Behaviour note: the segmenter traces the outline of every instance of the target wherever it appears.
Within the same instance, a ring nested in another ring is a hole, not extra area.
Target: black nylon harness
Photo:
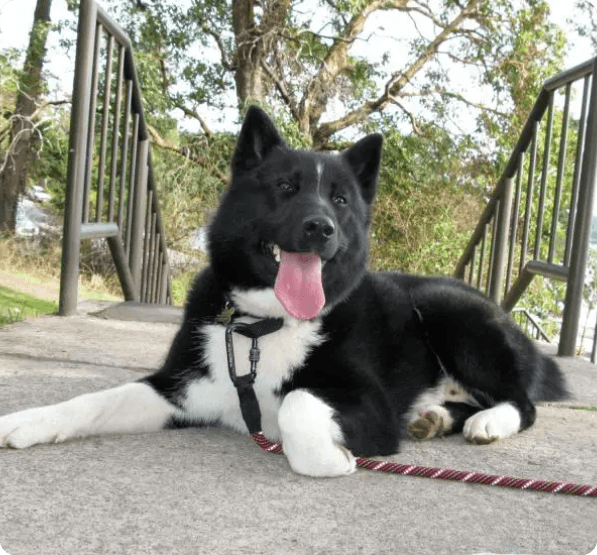
[[[282,328],[284,322],[283,318],[267,318],[251,323],[231,322],[226,325],[225,336],[228,368],[230,377],[237,390],[242,415],[251,435],[261,431],[261,414],[258,401],[253,386],[255,381],[260,354],[258,346],[258,338],[275,332]],[[238,376],[236,370],[233,343],[233,333],[238,333],[253,340],[249,354],[250,372],[244,375]]]
[[[228,369],[230,378],[237,390],[241,412],[243,418],[251,435],[262,431],[261,426],[261,414],[259,404],[253,386],[255,382],[257,371],[257,366],[260,359],[260,351],[258,345],[258,338],[275,332],[281,329],[284,323],[283,318],[265,318],[250,324],[239,322],[233,320],[237,315],[234,307],[228,303],[221,314],[216,318],[216,322],[225,325],[225,339]],[[250,373],[239,376],[236,371],[233,340],[233,333],[238,333],[253,340],[249,354],[250,368]],[[442,372],[446,372],[441,360],[433,348],[424,325],[422,316],[411,297],[412,308],[418,323],[422,330],[425,340],[429,347],[431,352],[435,357]]]

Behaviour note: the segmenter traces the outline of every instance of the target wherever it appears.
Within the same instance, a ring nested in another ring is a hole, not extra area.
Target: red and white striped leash
[[[238,393],[241,412],[251,436],[263,450],[273,453],[283,453],[282,444],[268,441],[261,432],[261,415],[258,400],[253,388],[257,371],[257,366],[260,356],[258,345],[258,338],[279,330],[283,324],[282,318],[267,318],[250,324],[232,321],[229,314],[219,322],[226,325],[226,349],[229,373]],[[566,494],[597,498],[597,486],[584,485],[567,482],[556,482],[531,479],[522,479],[499,475],[489,475],[483,473],[414,465],[407,465],[364,458],[357,458],[356,463],[358,467],[381,472],[473,483],[527,490]],[[249,374],[238,376],[234,359],[233,336],[235,332],[252,339],[252,345],[249,356],[251,370]]]
[[[423,477],[489,485],[503,487],[508,487],[523,490],[539,491],[549,493],[557,493],[589,497],[597,497],[597,486],[593,486],[568,482],[547,481],[525,478],[515,478],[499,475],[493,475],[463,470],[459,471],[447,468],[441,468],[402,464],[383,461],[377,461],[365,458],[357,458],[356,463],[358,467],[381,472],[403,475]],[[272,453],[283,453],[282,444],[268,441],[260,431],[251,435],[252,439],[265,451]]]

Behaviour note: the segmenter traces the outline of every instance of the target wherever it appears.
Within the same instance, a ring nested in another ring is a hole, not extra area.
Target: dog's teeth
[[[272,249],[272,253],[276,262],[280,262],[281,260],[281,250],[279,246],[277,245],[273,245]]]

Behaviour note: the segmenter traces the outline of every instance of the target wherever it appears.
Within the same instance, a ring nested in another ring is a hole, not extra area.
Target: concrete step
[[[156,434],[97,437],[17,451],[0,449],[0,545],[10,554],[177,554],[347,554],[469,555],[482,553],[548,555],[589,554],[597,543],[597,500],[363,471],[344,478],[316,480],[293,474],[284,456],[264,453],[247,437],[220,428],[168,430]],[[0,329],[0,414],[68,399],[73,396],[136,379],[158,368],[177,329],[175,310],[169,313],[170,322],[148,322],[150,311],[137,306],[134,319],[120,320],[83,314],[68,318],[48,317],[19,323]],[[597,407],[597,374],[594,366],[576,359],[560,359],[576,398],[564,403],[539,406],[537,425],[513,438],[485,446],[469,445],[460,435],[423,442],[404,440],[401,453],[385,459],[404,463],[597,485],[597,412],[579,407]],[[123,306],[108,313],[125,317]],[[89,311],[102,312],[108,307],[96,306]]]

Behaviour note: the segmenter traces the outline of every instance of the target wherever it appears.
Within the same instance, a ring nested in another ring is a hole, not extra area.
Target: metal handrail
[[[534,339],[543,341],[551,344],[550,338],[537,320],[526,308],[516,308],[511,311],[512,316],[521,328],[525,330],[526,334]]]
[[[583,282],[586,268],[597,165],[597,57],[559,74],[545,82],[503,173],[456,268],[455,275],[482,290],[507,310],[512,309],[535,275],[566,281],[566,299],[558,352],[563,356],[574,356],[582,301]],[[575,155],[567,222],[565,226],[565,242],[562,256],[558,258],[556,240],[561,217],[572,100],[572,85],[582,80],[581,116],[578,121],[578,141]],[[548,176],[552,168],[552,154],[554,139],[555,95],[563,90],[564,98],[554,185],[549,184]],[[543,124],[545,137],[541,153],[540,128]],[[551,222],[546,221],[547,209],[551,202]]]
[[[74,314],[77,304],[80,251],[81,240],[91,238],[106,238],[114,262],[125,300],[150,303],[171,304],[172,296],[167,250],[149,148],[149,138],[143,111],[142,98],[135,66],[131,42],[126,34],[94,0],[81,0],[80,7],[73,93],[64,224],[59,314],[64,315]],[[102,100],[101,113],[98,107],[100,88]],[[99,73],[104,59],[104,71]],[[93,154],[97,153],[97,165]]]

